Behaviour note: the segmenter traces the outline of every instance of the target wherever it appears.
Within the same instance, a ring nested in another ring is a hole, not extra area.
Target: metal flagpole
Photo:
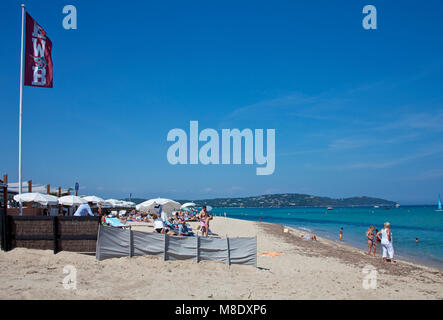
[[[21,49],[20,72],[20,87],[19,110],[19,165],[18,163],[19,170],[18,174],[19,178],[19,194],[23,193],[22,192],[22,165],[21,167],[22,161],[21,157],[22,137],[22,115],[23,93],[23,48],[24,28],[25,8],[25,4],[21,4],[22,10],[22,15],[21,38]],[[23,213],[22,203],[20,199],[20,217]]]

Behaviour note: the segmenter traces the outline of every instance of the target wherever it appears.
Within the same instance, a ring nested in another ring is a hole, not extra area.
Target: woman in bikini
[[[368,243],[368,250],[367,255],[371,255],[372,249],[374,245],[374,236],[373,232],[375,228],[372,224],[368,229],[366,233],[366,235]]]

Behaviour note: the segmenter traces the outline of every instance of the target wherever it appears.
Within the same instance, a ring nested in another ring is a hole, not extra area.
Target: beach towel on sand
[[[269,257],[283,256],[283,254],[282,253],[274,252],[263,252],[258,254],[261,256],[271,256]]]
[[[107,222],[105,223],[107,223],[113,227],[122,227],[126,226],[126,225],[122,223],[117,219],[119,218],[112,217],[114,218],[109,218],[107,217],[105,221]]]

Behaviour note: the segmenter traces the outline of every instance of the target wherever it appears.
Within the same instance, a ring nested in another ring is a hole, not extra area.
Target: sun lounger
[[[120,221],[118,218],[114,217],[111,218],[107,217],[105,221],[108,224],[113,227],[130,228],[130,225],[126,225],[121,222]]]

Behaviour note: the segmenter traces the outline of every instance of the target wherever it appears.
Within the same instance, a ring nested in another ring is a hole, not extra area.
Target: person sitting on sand
[[[178,235],[181,236],[190,236],[191,234],[191,233],[188,228],[185,221],[186,220],[182,220],[179,226],[178,227]]]
[[[179,225],[181,220],[179,215],[178,212],[174,215],[173,222],[175,225]]]
[[[166,221],[164,222],[165,228],[169,231],[174,231],[176,233],[178,231],[176,226],[174,225],[174,221],[172,217],[170,218]]]
[[[165,233],[169,235],[177,235],[177,232],[166,227],[165,228],[165,224],[161,218],[160,219],[156,213],[152,214],[152,216],[154,222],[154,232],[160,233],[161,234],[165,234]]]
[[[368,244],[368,250],[367,255],[371,255],[374,244],[374,233],[373,233],[375,228],[372,224],[368,229],[366,233],[367,240]],[[374,250],[374,257],[375,255],[375,248]]]
[[[153,225],[154,223],[154,228],[155,232],[163,234],[165,232],[164,223],[162,219],[161,220],[155,212],[152,216],[153,216],[153,221],[154,219]]]
[[[384,262],[388,262],[388,257],[392,265],[396,263],[393,259],[394,254],[393,241],[392,233],[390,229],[390,225],[389,221],[384,223],[384,228],[380,231],[377,234],[377,236],[381,235],[381,245],[383,250],[382,254],[383,260]]]
[[[309,234],[311,235],[301,235],[301,238],[307,240],[317,241],[317,239],[315,235],[313,234]]]
[[[101,219],[101,224],[106,226],[109,224],[105,222],[107,221],[106,220],[107,214],[104,212],[106,211],[101,211],[101,215],[100,213]]]

